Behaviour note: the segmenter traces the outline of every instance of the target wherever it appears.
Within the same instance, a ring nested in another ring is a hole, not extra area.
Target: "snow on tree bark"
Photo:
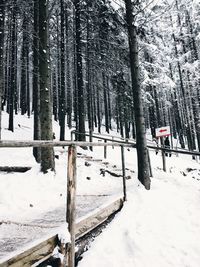
[[[39,79],[39,42],[38,38],[39,32],[39,0],[34,0],[34,11],[33,17],[34,15],[34,19],[33,32],[34,30],[33,37],[33,103],[34,119],[33,117],[34,123],[34,127],[33,132],[34,140],[39,140],[41,139],[40,118],[40,100]],[[33,154],[37,162],[41,162],[41,149],[37,147],[38,148],[33,148]]]
[[[52,114],[50,94],[49,86],[50,86],[49,82],[48,55],[47,50],[48,52],[48,37],[47,32],[48,34],[47,15],[47,8],[48,8],[46,0],[40,0],[39,3],[39,72],[40,78],[39,76],[40,82],[40,112],[41,134],[41,140],[53,140],[52,123]],[[52,147],[48,148],[41,148],[41,171],[45,173],[49,169],[54,170],[54,155],[53,148]]]
[[[3,63],[4,51],[4,29],[5,11],[5,0],[3,0],[1,1],[0,10],[0,105],[2,102],[2,97],[4,90],[4,67]],[[0,109],[0,141],[1,139],[1,107]]]

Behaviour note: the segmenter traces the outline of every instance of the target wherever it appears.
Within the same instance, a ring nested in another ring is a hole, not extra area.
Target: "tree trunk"
[[[60,107],[61,102],[60,97],[61,99],[61,66],[60,62],[61,64],[60,45],[60,36],[59,19],[59,13],[57,10],[56,14],[57,18],[57,25],[56,30],[57,36],[56,34],[57,42],[57,56],[56,61],[57,71],[56,73],[57,81],[56,85],[57,89],[57,100],[54,101],[58,101],[58,110],[59,126],[60,124],[60,119],[61,105]],[[54,92],[55,94],[55,89]]]
[[[30,117],[31,112],[30,109],[30,88],[29,79],[30,71],[29,56],[29,42],[28,40],[28,45],[26,53],[27,63],[26,70],[27,88],[27,101],[26,99],[27,103],[27,115],[29,119]]]
[[[16,51],[15,47],[17,46],[16,33],[16,3],[14,0],[12,10],[12,17],[11,36],[11,47],[10,64],[11,62],[10,69],[10,81],[9,100],[9,123],[8,130],[14,132],[14,98],[16,89],[16,85],[15,81],[16,81],[15,77],[16,71],[16,57],[15,53]]]
[[[4,110],[4,106],[5,106],[8,99],[8,81],[10,65],[9,63],[10,63],[9,51],[10,35],[10,31],[11,33],[10,29],[11,27],[9,21],[8,22],[8,32],[7,39],[5,45],[5,62],[4,71],[5,75],[4,82],[4,91],[2,96],[3,96],[2,110],[3,108]],[[7,107],[8,109],[8,104]]]
[[[82,60],[81,41],[81,1],[79,0],[74,0],[75,11],[75,15],[76,39],[76,76],[77,80],[78,100],[78,132],[82,134],[78,135],[78,140],[81,141],[85,141],[85,122],[84,95],[83,76]]]
[[[4,30],[5,12],[5,0],[3,0],[1,1],[0,10],[0,44],[0,141],[1,139],[1,120],[2,102],[2,98],[4,90],[4,68],[3,64],[4,60]]]
[[[64,18],[65,20],[64,13],[64,4],[63,0],[60,0],[60,8],[61,22],[61,26],[60,30],[61,34],[60,42],[60,46],[61,56],[60,54],[61,62],[61,91],[59,101],[59,113],[60,131],[60,141],[64,141],[65,139],[65,116],[66,112],[65,99],[65,44],[64,25]]]
[[[134,108],[132,104],[131,109],[131,113],[132,127],[132,138],[135,139],[136,139],[135,123],[134,114]]]
[[[183,128],[181,120],[180,110],[178,104],[177,96],[176,92],[173,92],[171,97],[173,106],[173,111],[176,127],[177,132],[179,139],[180,144],[183,149],[185,148],[185,145],[183,135]],[[170,67],[170,71],[171,79],[174,80],[174,78],[172,72],[172,67],[170,63],[169,69]]]
[[[47,23],[48,19],[47,14],[48,6],[46,0],[40,0],[39,3],[39,56],[40,54],[39,60],[39,64],[40,86],[40,112],[41,134],[41,140],[53,140],[52,125],[52,117],[50,93],[49,82],[48,57],[48,41],[47,37],[48,27]],[[49,170],[48,169],[54,170],[54,159],[53,147],[47,148],[41,148],[41,171],[45,173]]]
[[[68,15],[69,17],[68,6],[68,2],[65,6],[65,27],[66,45],[66,72],[67,90],[67,106],[66,104],[67,111],[67,123],[69,128],[73,127],[72,126],[72,96],[71,79],[71,73],[70,71],[71,67],[70,60],[70,50],[69,33],[69,28],[70,28],[69,24],[69,20]]]
[[[10,90],[11,84],[11,63],[12,39],[12,11],[11,9],[10,15],[11,17],[9,21],[8,32],[8,38],[6,50],[7,54],[7,61],[6,59],[7,68],[5,74],[6,72],[6,78],[5,83],[6,81],[5,90],[4,98],[5,100],[5,106],[7,102],[6,111],[9,115],[10,98],[10,94],[11,88]]]
[[[91,32],[89,20],[89,8],[87,3],[87,22],[86,20],[87,26],[87,34],[86,59],[86,77],[87,81],[86,85],[87,95],[87,112],[88,124],[89,132],[91,133],[93,129],[93,122],[92,111],[92,107],[91,98],[92,94],[91,73],[91,54],[90,50],[91,50],[90,40],[91,36],[90,32]]]
[[[191,131],[190,125],[191,123],[189,117],[189,112],[186,98],[186,94],[184,85],[182,72],[180,63],[178,59],[178,55],[177,42],[174,33],[172,35],[174,42],[175,53],[177,60],[178,74],[179,76],[180,86],[183,102],[183,106],[186,123],[186,132],[188,143],[188,148],[189,150],[193,150],[192,134]]]
[[[33,28],[34,32],[33,37],[33,84],[33,103],[34,119],[33,117],[34,131],[33,136],[34,140],[39,140],[41,139],[40,118],[40,101],[39,80],[39,43],[38,39],[39,33],[39,0],[34,0],[34,23]],[[33,148],[33,154],[37,162],[41,162],[41,151],[40,147],[36,148],[37,147]]]
[[[18,48],[18,30],[17,32],[18,27],[17,18],[16,20],[15,37],[16,42],[15,47],[15,71],[14,78],[15,76],[14,81],[15,86],[14,89],[15,87],[14,94],[14,109],[15,115],[18,114],[18,94],[17,77],[19,76],[18,63],[18,54],[17,56]]]
[[[129,37],[130,59],[132,85],[134,104],[135,113],[136,133],[137,150],[138,166],[138,178],[148,191],[150,188],[150,182],[151,184],[149,172],[148,155],[146,140],[145,131],[145,125],[143,111],[141,91],[139,79],[139,69],[138,54],[137,39],[136,28],[134,24],[133,17],[133,12],[131,0],[125,0],[126,10],[126,18],[127,22]]]
[[[192,92],[192,88],[193,90],[190,79],[189,71],[187,71],[188,80],[189,88],[191,92],[192,96],[191,97],[192,105],[192,109],[194,121],[195,130],[196,134],[197,143],[198,147],[198,151],[200,151],[200,120],[199,109],[199,105],[198,101],[197,94],[194,93],[196,92]]]
[[[110,93],[109,78],[109,76],[107,76],[107,93],[108,107],[108,115],[109,127],[111,131],[112,129],[112,121],[111,123],[112,117],[111,104]]]
[[[109,133],[109,126],[108,111],[108,107],[107,92],[106,76],[104,69],[102,73],[103,86],[103,90],[104,106],[104,110],[105,124],[105,128],[107,133]]]
[[[98,128],[98,132],[101,133],[101,113],[100,98],[99,87],[97,87],[96,89],[97,97],[96,95],[97,99],[97,120]]]
[[[52,75],[53,95],[53,110],[54,120],[57,121],[58,121],[58,93],[57,89],[56,76],[56,69],[54,69]]]
[[[20,102],[21,114],[24,115],[27,111],[27,62],[28,64],[27,60],[28,38],[28,19],[26,15],[25,14],[23,21],[23,26],[22,24],[23,32],[23,40],[22,44],[21,61],[21,87]]]

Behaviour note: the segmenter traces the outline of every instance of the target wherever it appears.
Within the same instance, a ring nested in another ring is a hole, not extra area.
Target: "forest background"
[[[127,28],[127,15],[124,1],[114,1],[98,0],[92,1],[76,0],[72,1],[64,0],[51,1],[41,0],[26,1],[22,0],[1,0],[0,5],[0,92],[2,107],[9,115],[8,124],[8,130],[14,131],[14,115],[20,113],[29,117],[34,115],[33,140],[53,140],[52,123],[52,118],[60,123],[60,141],[65,140],[65,134],[66,125],[70,128],[74,128],[80,133],[85,133],[87,128],[91,135],[95,128],[100,134],[103,125],[108,133],[114,126],[123,138],[136,138],[135,115],[137,110],[133,87],[132,89],[129,53],[129,40]],[[200,35],[200,6],[199,1],[180,0],[170,1],[136,1],[132,1],[133,23],[138,45],[135,51],[139,56],[139,84],[142,91],[143,108],[145,120],[145,128],[150,128],[153,137],[155,137],[155,129],[162,126],[170,125],[173,139],[177,137],[182,148],[200,151],[200,92],[199,57]],[[35,147],[33,152],[38,163],[43,159],[42,171],[49,169],[54,167],[54,158],[52,148],[41,150]],[[82,134],[77,134],[77,140],[84,141],[86,137]]]

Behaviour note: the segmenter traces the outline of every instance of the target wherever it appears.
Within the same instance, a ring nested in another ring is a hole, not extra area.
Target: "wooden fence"
[[[101,140],[105,142],[105,143],[109,142],[113,142],[118,143],[123,145],[127,144],[131,145],[131,147],[136,148],[137,148],[137,144],[135,140],[131,139],[124,138],[117,136],[111,136],[104,134],[105,135],[96,134],[98,133],[92,134],[91,132],[89,133],[80,133],[76,131],[71,131],[71,140],[73,141],[76,136],[79,135],[83,135],[90,138],[90,140],[94,138],[95,139]],[[163,144],[160,146],[147,145],[147,148],[150,149],[156,150],[157,151],[161,151],[162,155],[162,159],[163,169],[166,173],[166,156],[165,156],[167,152],[170,153],[182,154],[194,156],[194,157],[199,156],[200,158],[200,152],[196,151],[189,151],[185,149],[169,149],[164,147],[164,144]],[[151,167],[151,163],[149,154],[149,150],[148,149],[148,154],[149,168],[151,178],[153,176]],[[107,156],[107,150],[106,152],[107,146],[104,146],[104,158],[108,157]]]
[[[75,265],[74,258],[75,260],[75,239],[93,229],[102,222],[106,220],[107,217],[121,208],[123,203],[126,199],[126,190],[125,167],[124,147],[129,147],[136,148],[136,143],[129,140],[117,140],[113,137],[109,138],[96,135],[86,134],[84,135],[101,140],[105,142],[89,142],[67,141],[4,141],[0,141],[0,147],[14,147],[12,148],[21,147],[55,147],[62,146],[60,147],[68,146],[67,188],[67,196],[66,219],[68,223],[68,228],[70,235],[70,244],[68,244],[67,253],[64,249],[65,257],[67,254],[68,267],[74,267]],[[115,147],[121,147],[121,152],[123,192],[123,198],[116,201],[95,214],[77,223],[75,221],[76,197],[76,160],[77,156],[76,150],[78,146],[84,147],[88,146],[89,147],[100,146],[104,147],[104,157],[106,157],[106,147],[110,146]],[[37,266],[37,262],[43,261],[50,256],[53,249],[59,241],[56,234],[48,239],[38,244],[24,252],[3,262],[0,262],[0,267],[5,267],[9,266],[13,267],[32,266]],[[165,152],[178,153],[190,155],[200,156],[200,152],[194,152],[182,150],[167,149],[162,147],[157,147],[148,145],[148,148],[152,149],[161,150],[165,155]],[[150,156],[149,158],[149,168],[150,166]]]
[[[126,199],[126,189],[125,168],[124,147],[132,147],[132,144],[122,144],[117,142],[105,143],[101,143],[62,141],[0,141],[0,147],[8,147],[12,148],[21,147],[43,147],[68,146],[68,155],[67,178],[67,198],[66,217],[66,221],[68,224],[68,230],[70,234],[70,243],[66,245],[68,249],[62,248],[64,255],[67,259],[67,267],[75,267],[75,240],[93,229],[108,218],[111,214],[121,209],[123,203]],[[95,214],[86,218],[78,223],[75,222],[76,198],[76,174],[77,146],[85,147],[89,146],[116,146],[121,147],[122,173],[123,197],[112,203]],[[9,258],[3,262],[0,261],[0,267],[5,267],[9,266],[14,267],[19,267],[37,266],[37,263],[47,259],[49,257],[50,257],[54,247],[58,244],[58,239],[57,235],[55,235],[50,237],[46,240],[37,244],[33,247],[13,257]]]

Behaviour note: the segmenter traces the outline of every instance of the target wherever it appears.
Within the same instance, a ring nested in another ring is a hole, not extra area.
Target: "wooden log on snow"
[[[31,167],[14,166],[0,166],[0,172],[18,172],[23,173],[31,169]]]

